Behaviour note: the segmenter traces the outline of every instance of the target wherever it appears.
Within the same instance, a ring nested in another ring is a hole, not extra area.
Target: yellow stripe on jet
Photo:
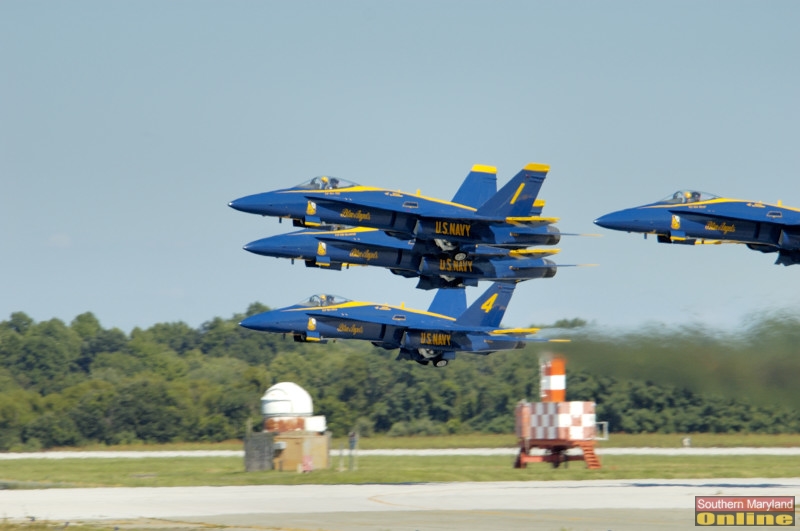
[[[321,189],[323,190],[315,189],[288,189],[280,191],[280,193],[303,194],[313,193],[316,194],[327,194],[342,192],[354,192],[377,191],[389,191],[385,189],[377,187],[358,185],[337,188],[333,189]]]
[[[505,222],[513,224],[544,223],[554,223],[558,222],[560,218],[550,217],[532,216],[527,217],[509,217],[505,218]]]
[[[289,312],[320,311],[335,310],[368,306],[379,308],[381,310],[394,310],[416,314],[436,317],[446,319],[454,322],[457,318],[423,310],[418,310],[384,304],[380,304],[372,302],[358,301],[347,302],[325,306],[304,306],[283,310]],[[351,318],[350,320],[361,320],[363,319],[355,319]],[[363,320],[369,322],[368,318]],[[402,324],[402,321],[397,322]]]
[[[509,256],[548,256],[560,253],[560,249],[516,249],[509,251]]]
[[[340,193],[382,192],[399,195],[412,199],[423,199],[432,202],[456,207],[468,211],[475,212],[477,208],[453,202],[419,194],[413,194],[397,190],[392,190],[381,188],[357,185],[352,187],[324,190],[320,190],[294,189],[281,191],[281,193],[304,194],[308,196],[321,196],[323,199],[327,197],[334,201],[336,196]]]
[[[710,205],[716,205],[722,203],[748,203],[762,207],[769,207],[774,206],[791,210],[800,211],[800,209],[779,205],[774,205],[760,201],[750,201],[746,199],[733,199],[729,197],[716,197],[712,199],[706,199],[702,201],[696,201],[692,203],[662,203],[654,205],[650,205],[642,208],[664,208],[687,207]]]
[[[317,309],[321,310],[349,308],[373,305],[375,304],[371,303],[357,301],[344,302],[344,303],[328,305],[329,306],[303,306],[295,308],[288,309],[284,311],[307,311]]]
[[[521,193],[525,186],[525,183],[521,183],[515,193],[510,202],[510,204],[514,204]]]
[[[498,335],[507,334],[534,334],[538,332],[541,328],[509,328],[505,329],[499,329],[491,331],[491,334],[500,334]]]
[[[305,235],[309,234],[320,235],[335,235],[339,236],[359,233],[368,232],[376,232],[380,229],[371,228],[367,227],[353,227],[345,229],[339,229],[328,231],[321,231],[317,230],[311,231],[302,231],[295,234],[300,235]]]
[[[800,208],[787,207],[781,204],[774,205],[767,203],[755,201],[719,197],[719,198],[710,199],[691,203],[672,203],[651,205],[643,208],[664,208],[689,207],[704,206],[708,205],[734,203],[757,204],[764,207],[775,207],[793,211],[800,212]]]

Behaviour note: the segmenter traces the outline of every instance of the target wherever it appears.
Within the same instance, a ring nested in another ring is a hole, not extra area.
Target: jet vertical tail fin
[[[478,165],[474,165],[461,186],[453,198],[452,202],[457,203],[476,208],[483,204],[497,192],[497,168],[490,166]]]
[[[515,288],[516,283],[500,282],[495,282],[465,311],[456,319],[456,323],[460,325],[488,327],[499,327]]]
[[[549,170],[549,165],[529,163],[510,181],[500,190],[479,207],[476,214],[480,216],[502,219],[509,217],[528,217],[534,209],[534,203]]]
[[[465,288],[451,288],[449,289],[439,289],[436,294],[428,310],[429,312],[454,317],[462,314],[467,308]]]

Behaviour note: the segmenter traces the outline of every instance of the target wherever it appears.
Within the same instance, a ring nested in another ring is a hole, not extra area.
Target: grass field
[[[597,446],[601,448],[622,447],[649,447],[672,448],[681,447],[683,437],[690,437],[692,447],[800,447],[800,434],[721,434],[706,433],[702,434],[611,434],[609,441],[598,441]],[[514,448],[518,442],[513,434],[470,434],[464,435],[399,437],[378,436],[374,437],[362,437],[359,442],[360,449],[422,449],[469,448]],[[102,450],[117,451],[202,450],[240,450],[244,447],[239,439],[217,443],[176,443],[152,445],[124,445],[111,447],[97,445],[78,448],[62,448],[56,449],[62,451]],[[347,448],[348,441],[344,438],[335,438],[332,442],[332,449]]]
[[[697,434],[611,434],[608,441],[597,441],[597,448],[625,447],[645,447],[676,448],[682,446],[683,438],[690,437],[692,447],[800,447],[800,434],[715,434],[711,433]],[[412,449],[435,448],[514,448],[517,444],[517,438],[512,434],[472,434],[464,436],[452,435],[448,436],[414,437],[373,437],[360,439],[360,449],[396,449],[405,448]],[[333,448],[338,448],[342,445],[346,446],[346,440],[334,440]]]
[[[403,456],[397,457],[369,456],[359,458],[356,471],[339,471],[339,459],[334,456],[331,469],[302,474],[294,472],[244,472],[242,458],[224,457],[194,458],[23,460],[4,461],[0,467],[0,488],[118,487],[214,486],[233,485],[373,483],[409,483],[432,482],[615,479],[749,477],[795,477],[800,469],[800,456],[694,456],[690,457],[634,456],[607,456],[602,458],[603,468],[589,471],[582,462],[571,462],[568,468],[553,469],[551,465],[542,463],[529,464],[527,469],[513,469],[511,456],[457,456],[435,457]],[[349,463],[344,459],[342,464],[345,469]]]

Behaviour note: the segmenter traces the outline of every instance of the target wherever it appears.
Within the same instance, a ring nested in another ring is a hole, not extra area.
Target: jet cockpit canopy
[[[358,185],[352,182],[332,176],[317,176],[308,181],[302,183],[293,187],[296,189],[319,190],[324,190],[353,187]]]
[[[330,306],[350,302],[350,300],[337,295],[325,294],[316,294],[301,302],[297,306],[312,307],[319,307]]]
[[[715,199],[720,197],[716,195],[693,190],[679,190],[673,194],[657,202],[659,203],[668,204],[686,204]]]

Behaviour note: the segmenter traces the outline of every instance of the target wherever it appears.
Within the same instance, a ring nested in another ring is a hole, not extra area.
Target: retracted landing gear
[[[444,359],[440,357],[438,357],[431,359],[415,359],[416,362],[422,365],[428,365],[432,363],[432,367],[443,367],[448,364],[448,360]]]
[[[458,245],[451,242],[443,239],[438,238],[433,240],[437,246],[437,247],[449,255],[453,259],[460,262],[466,259],[468,255],[466,252],[459,250]]]

